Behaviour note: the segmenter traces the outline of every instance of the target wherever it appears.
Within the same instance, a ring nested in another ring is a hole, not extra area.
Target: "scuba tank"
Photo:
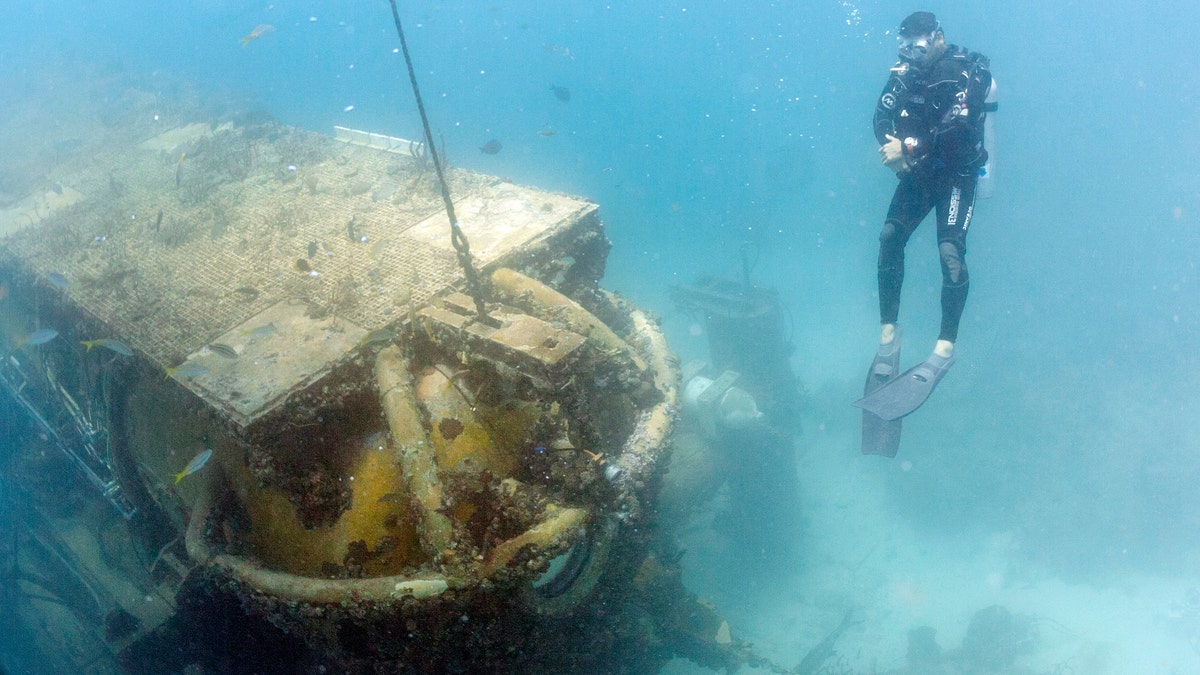
[[[984,147],[988,153],[988,158],[986,162],[979,170],[979,177],[975,193],[976,198],[989,198],[992,194],[994,187],[995,151],[994,114],[998,110],[997,83],[993,77],[984,104],[985,117],[984,122]]]

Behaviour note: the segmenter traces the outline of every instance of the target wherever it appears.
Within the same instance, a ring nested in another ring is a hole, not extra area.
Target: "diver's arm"
[[[878,144],[883,147],[887,142],[887,135],[896,135],[895,122],[895,115],[900,102],[900,97],[905,88],[903,80],[894,71],[877,100],[873,118],[873,130]]]

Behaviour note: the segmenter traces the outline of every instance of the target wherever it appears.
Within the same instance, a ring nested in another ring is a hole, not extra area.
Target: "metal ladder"
[[[44,368],[48,389],[47,396],[41,407],[30,398],[36,388],[30,385],[30,378],[24,370],[25,365],[11,352],[0,362],[0,386],[28,415],[46,437],[68,457],[85,478],[126,519],[132,518],[137,509],[125,495],[109,459],[97,447],[109,435],[107,429],[90,421],[75,400],[57,381],[51,369]],[[48,421],[46,411],[55,405],[67,413],[68,422],[54,424]]]

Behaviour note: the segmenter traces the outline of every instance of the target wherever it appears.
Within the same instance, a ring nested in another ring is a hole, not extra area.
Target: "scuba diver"
[[[873,124],[882,163],[899,178],[880,237],[878,284],[882,330],[879,349],[870,367],[863,398],[853,404],[864,409],[862,453],[894,456],[899,445],[900,419],[920,407],[954,362],[953,351],[969,286],[964,247],[981,174],[989,157],[984,145],[984,122],[992,80],[987,57],[947,43],[936,15],[922,10],[906,17],[899,27],[899,58],[875,108]],[[923,219],[936,209],[938,247],[942,274],[940,335],[931,356],[899,376],[900,334],[897,324],[904,269],[904,246]]]

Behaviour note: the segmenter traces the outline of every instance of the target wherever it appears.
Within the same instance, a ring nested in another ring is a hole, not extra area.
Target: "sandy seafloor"
[[[1121,558],[1134,556],[1136,543],[1096,546],[1087,532],[1072,538],[1070,521],[1087,515],[1043,513],[1047,521],[1069,521],[1052,556],[1028,551],[1031,524],[1014,515],[1010,527],[944,531],[916,525],[897,496],[909,484],[954,471],[938,463],[955,460],[933,449],[947,440],[957,445],[955,452],[997,453],[1007,450],[990,431],[961,421],[941,430],[932,419],[942,409],[963,403],[979,380],[961,362],[923,411],[907,418],[903,446],[895,459],[859,455],[858,410],[837,404],[854,399],[858,382],[822,389],[805,414],[805,433],[797,444],[803,494],[799,505],[805,522],[801,559],[791,570],[767,581],[738,578],[728,536],[712,526],[722,506],[720,498],[694,517],[682,535],[685,585],[714,602],[730,622],[734,635],[753,643],[756,651],[791,669],[852,610],[855,624],[844,633],[821,673],[926,673],[923,669],[905,670],[908,630],[930,625],[944,652],[959,647],[974,612],[998,604],[1033,625],[1035,638],[1007,668],[937,671],[951,673],[1183,674],[1200,672],[1200,608],[1196,604],[1200,573],[1125,571]],[[1190,405],[1187,382],[1162,392],[1160,382],[1126,374],[1120,392],[1094,392],[1093,406],[1123,411],[1129,416],[1095,432],[1104,438],[1097,446],[1076,437],[1078,417],[1040,432],[1047,444],[1077,442],[1081,465],[1126,443],[1146,442],[1144,428],[1161,429],[1171,421],[1188,426],[1173,415],[1177,406]],[[1026,396],[1013,404],[1027,411],[1023,418],[994,420],[998,426],[1030,424],[1034,409],[1060,410],[1080,384],[1059,373],[1048,373],[1042,382],[1021,382]],[[678,659],[661,671],[671,675],[710,672]],[[1095,564],[1064,573],[1062,564],[1093,556]],[[995,416],[997,411],[981,409],[978,416]],[[946,492],[961,490],[963,485],[946,485]],[[1176,562],[1194,561],[1197,551]],[[745,666],[741,672],[768,672]]]

